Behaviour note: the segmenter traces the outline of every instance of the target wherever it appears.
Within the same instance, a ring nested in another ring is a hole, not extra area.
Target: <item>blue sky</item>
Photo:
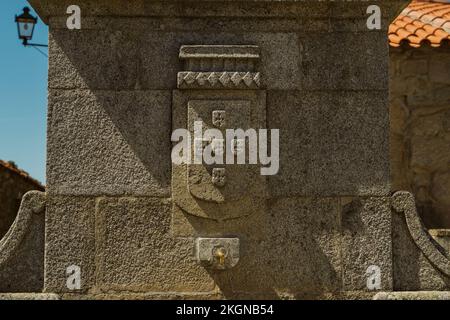
[[[1,0],[0,5],[0,113],[0,160],[13,161],[22,169],[41,182],[45,183],[46,142],[46,120],[48,59],[31,47],[23,47],[17,36],[17,29],[14,19],[15,14],[20,14],[24,6],[30,6],[25,0]],[[37,25],[32,42],[48,44],[48,28],[40,19]],[[47,48],[42,49],[47,53]],[[36,15],[33,10],[31,14]]]

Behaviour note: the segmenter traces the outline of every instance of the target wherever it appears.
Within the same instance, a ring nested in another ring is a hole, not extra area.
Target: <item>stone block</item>
[[[407,77],[411,76],[415,77],[419,74],[427,74],[428,72],[428,60],[426,59],[409,59],[402,62],[401,69],[402,76]]]
[[[392,240],[393,248],[393,261],[394,291],[410,291],[433,290],[441,291],[450,289],[450,279],[441,272],[437,270],[423,254],[416,245],[413,240],[407,226],[403,214],[393,214],[393,236]]]
[[[407,190],[411,191],[411,186],[409,181],[410,175],[408,168],[408,156],[407,147],[404,136],[395,134],[394,135],[391,130],[390,145],[391,171],[392,190]]]
[[[238,262],[240,257],[239,252],[239,245],[240,243],[239,238],[196,238],[195,254],[198,262],[208,268],[212,268],[218,270],[225,270],[234,267]]]
[[[170,93],[163,91],[122,91],[118,92],[81,90],[77,91],[50,90],[49,103],[47,186],[49,194],[68,195],[118,195],[127,194],[165,196],[169,194],[171,163],[170,159],[171,147],[170,139],[171,129]]]
[[[387,195],[390,189],[389,176],[389,151],[388,134],[389,126],[387,98],[375,92],[350,92],[328,93],[288,91],[268,91],[268,126],[272,129],[280,129],[280,171],[278,175],[268,178],[272,196],[313,195],[327,196],[344,195]]]
[[[434,87],[432,91],[433,99],[433,103],[436,105],[448,106],[450,99],[450,87],[448,85],[444,86]]]
[[[58,295],[49,293],[50,294],[44,293],[0,293],[0,300],[3,301],[33,301],[56,300],[60,300],[60,298]]]
[[[154,198],[100,198],[97,203],[96,222],[96,240],[97,288],[102,291],[119,290],[133,292],[206,292],[213,291],[215,287],[214,282],[204,268],[198,264],[194,253],[195,241],[191,238],[172,238],[170,232],[171,204],[169,200]]]
[[[438,136],[432,138],[424,136],[413,136],[411,139],[411,167],[416,168],[424,169],[429,171],[436,170],[447,170],[450,162],[450,152],[443,152],[443,150],[450,150],[450,142]]]
[[[310,93],[298,91],[269,91],[267,97],[267,109],[268,129],[280,129],[280,169],[277,175],[268,178],[270,188],[270,192],[273,197],[312,194],[317,188],[316,184],[313,180],[315,165],[313,161],[316,138],[316,130],[315,126],[317,117],[317,110],[319,103],[320,97]]]
[[[84,29],[74,32],[70,30],[65,29],[61,30],[52,30],[49,36],[49,88],[60,89],[86,88],[104,90],[127,90],[140,89],[139,77],[140,77],[139,52],[136,36],[126,31],[94,30]]]
[[[323,293],[335,293],[340,291],[342,281],[340,215],[339,198],[285,198],[272,201],[268,204],[268,209],[256,213],[247,217],[219,222],[192,216],[179,211],[173,211],[179,224],[174,226],[177,234],[183,236],[187,235],[198,237],[218,238],[225,237],[238,238],[240,243],[239,254],[239,263],[231,269],[220,272],[210,272],[223,296],[228,299],[246,299],[263,298],[278,299],[288,296],[299,299]]]
[[[445,227],[450,228],[450,218],[448,213],[450,212],[450,170],[446,172],[438,172],[434,174],[432,181],[431,192],[433,199],[435,199],[435,203],[433,205],[435,212],[441,219],[441,227]]]
[[[339,33],[325,33],[318,36],[314,33],[300,36],[299,40],[301,48],[301,76],[302,88],[305,90],[388,90],[388,58],[388,47],[385,34],[381,32],[363,32],[357,33],[341,32]],[[347,59],[350,55],[353,59]]]
[[[374,296],[374,300],[415,300],[413,301],[422,300],[427,300],[425,301],[434,300],[450,300],[450,291],[421,291],[413,292],[409,292],[380,292]]]
[[[45,282],[44,291],[50,293],[61,293],[65,292],[80,293],[84,293],[92,290],[95,284],[95,199],[83,197],[49,196],[47,202],[46,221],[45,240],[46,238],[45,255]],[[68,275],[66,273],[69,266],[76,266],[80,267],[80,281],[81,286],[80,290],[70,290],[67,286]]]
[[[387,97],[380,92],[350,92],[326,95],[321,96],[315,128],[317,135],[313,160],[315,168],[314,173],[314,179],[318,186],[316,195],[363,195],[384,196],[389,194],[390,190],[389,128],[389,113]]]
[[[297,17],[326,18],[346,18],[351,17],[366,18],[367,5],[365,1],[359,2],[347,2],[287,1],[275,1],[259,0],[247,2],[233,1],[215,1],[201,0],[197,1],[185,0],[178,1],[174,0],[156,1],[137,0],[132,4],[126,0],[118,0],[106,3],[91,0],[83,2],[83,8],[86,12],[86,17],[98,17],[102,18],[114,16],[127,17],[200,17],[204,19],[211,17],[245,17],[254,20],[258,18],[284,17],[293,18]],[[60,0],[56,1],[44,0],[29,0],[46,24],[52,18],[62,15],[67,7],[71,4],[70,0]],[[384,0],[378,2],[389,21],[395,18],[401,8],[406,6],[407,2],[403,0]]]
[[[412,136],[421,136],[426,137],[430,140],[444,132],[448,130],[446,122],[447,123],[450,116],[450,111],[446,110],[443,108],[425,108],[429,112],[425,112],[421,109],[411,113],[414,119],[410,125],[411,129],[410,129]]]
[[[338,201],[334,199],[308,199],[293,198],[274,201],[270,204],[268,212],[260,213],[255,219],[257,227],[253,226],[253,220],[243,221],[241,230],[237,231],[226,227],[227,233],[239,238],[241,243],[240,254],[240,261],[233,269],[215,274],[216,283],[226,298],[230,299],[237,298],[280,298],[287,294],[291,294],[298,298],[303,294],[312,294],[322,292],[335,292],[341,289],[340,240],[340,226],[338,207]]]
[[[449,56],[442,56],[441,59],[431,59],[430,62],[430,73],[429,71],[430,79],[431,81],[437,83],[441,83],[450,85],[450,58],[447,57]]]
[[[181,69],[181,64],[178,57],[180,46],[188,44],[230,45],[243,44],[258,45],[261,49],[260,71],[266,80],[261,86],[276,89],[294,89],[299,88],[300,80],[300,55],[297,35],[293,33],[275,33],[253,32],[249,33],[215,32],[149,32],[145,30],[135,33],[125,30],[87,30],[74,33],[67,30],[53,30],[50,39],[50,60],[49,87],[70,89],[75,88],[89,88],[94,90],[171,89],[177,88],[177,74]]]
[[[418,107],[431,106],[435,105],[433,94],[432,87],[427,77],[419,75],[418,76],[400,80],[406,82],[406,90],[402,95],[406,95],[406,99],[408,107]]]
[[[342,208],[342,239],[343,289],[346,291],[368,291],[372,290],[367,285],[369,276],[373,273],[367,271],[373,266],[380,269],[381,275],[381,286],[378,290],[393,290],[393,270],[392,263],[391,228],[392,223],[391,214],[390,197],[381,197],[379,198],[342,198],[341,202]]]

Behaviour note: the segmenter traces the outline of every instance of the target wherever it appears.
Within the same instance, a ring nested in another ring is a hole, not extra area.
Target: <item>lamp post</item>
[[[29,42],[33,36],[35,26],[38,21],[37,17],[31,16],[29,7],[25,7],[22,14],[18,16],[15,16],[15,22],[17,23],[19,39],[23,41],[23,46],[42,47],[48,47],[48,45],[31,43]]]

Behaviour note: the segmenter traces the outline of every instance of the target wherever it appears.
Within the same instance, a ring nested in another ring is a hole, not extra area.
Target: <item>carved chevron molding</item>
[[[177,83],[179,89],[238,89],[242,90],[251,89],[259,89],[261,85],[261,76],[257,69],[260,58],[260,47],[253,45],[183,45],[180,49],[179,59],[183,61],[183,68],[178,74]]]
[[[185,71],[178,73],[178,88],[183,89],[224,89],[222,88],[231,89],[256,89],[260,88],[260,72],[205,72]]]

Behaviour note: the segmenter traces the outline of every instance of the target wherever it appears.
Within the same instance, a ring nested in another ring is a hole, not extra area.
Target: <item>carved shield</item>
[[[222,159],[223,163],[207,164],[203,161],[203,164],[189,164],[187,172],[188,186],[189,191],[195,198],[206,201],[210,201],[219,203],[227,201],[236,201],[246,196],[252,175],[251,165],[247,164],[226,164],[226,147],[245,148],[242,142],[230,141],[226,141],[226,129],[243,129],[244,131],[250,128],[250,101],[240,100],[193,100],[188,103],[188,128],[193,138],[194,136],[194,124],[196,121],[202,123],[203,132],[208,129],[216,129],[222,133],[222,137],[214,137],[198,139],[192,141],[193,158],[194,160],[194,149],[199,153],[205,150],[211,150],[216,157]]]

